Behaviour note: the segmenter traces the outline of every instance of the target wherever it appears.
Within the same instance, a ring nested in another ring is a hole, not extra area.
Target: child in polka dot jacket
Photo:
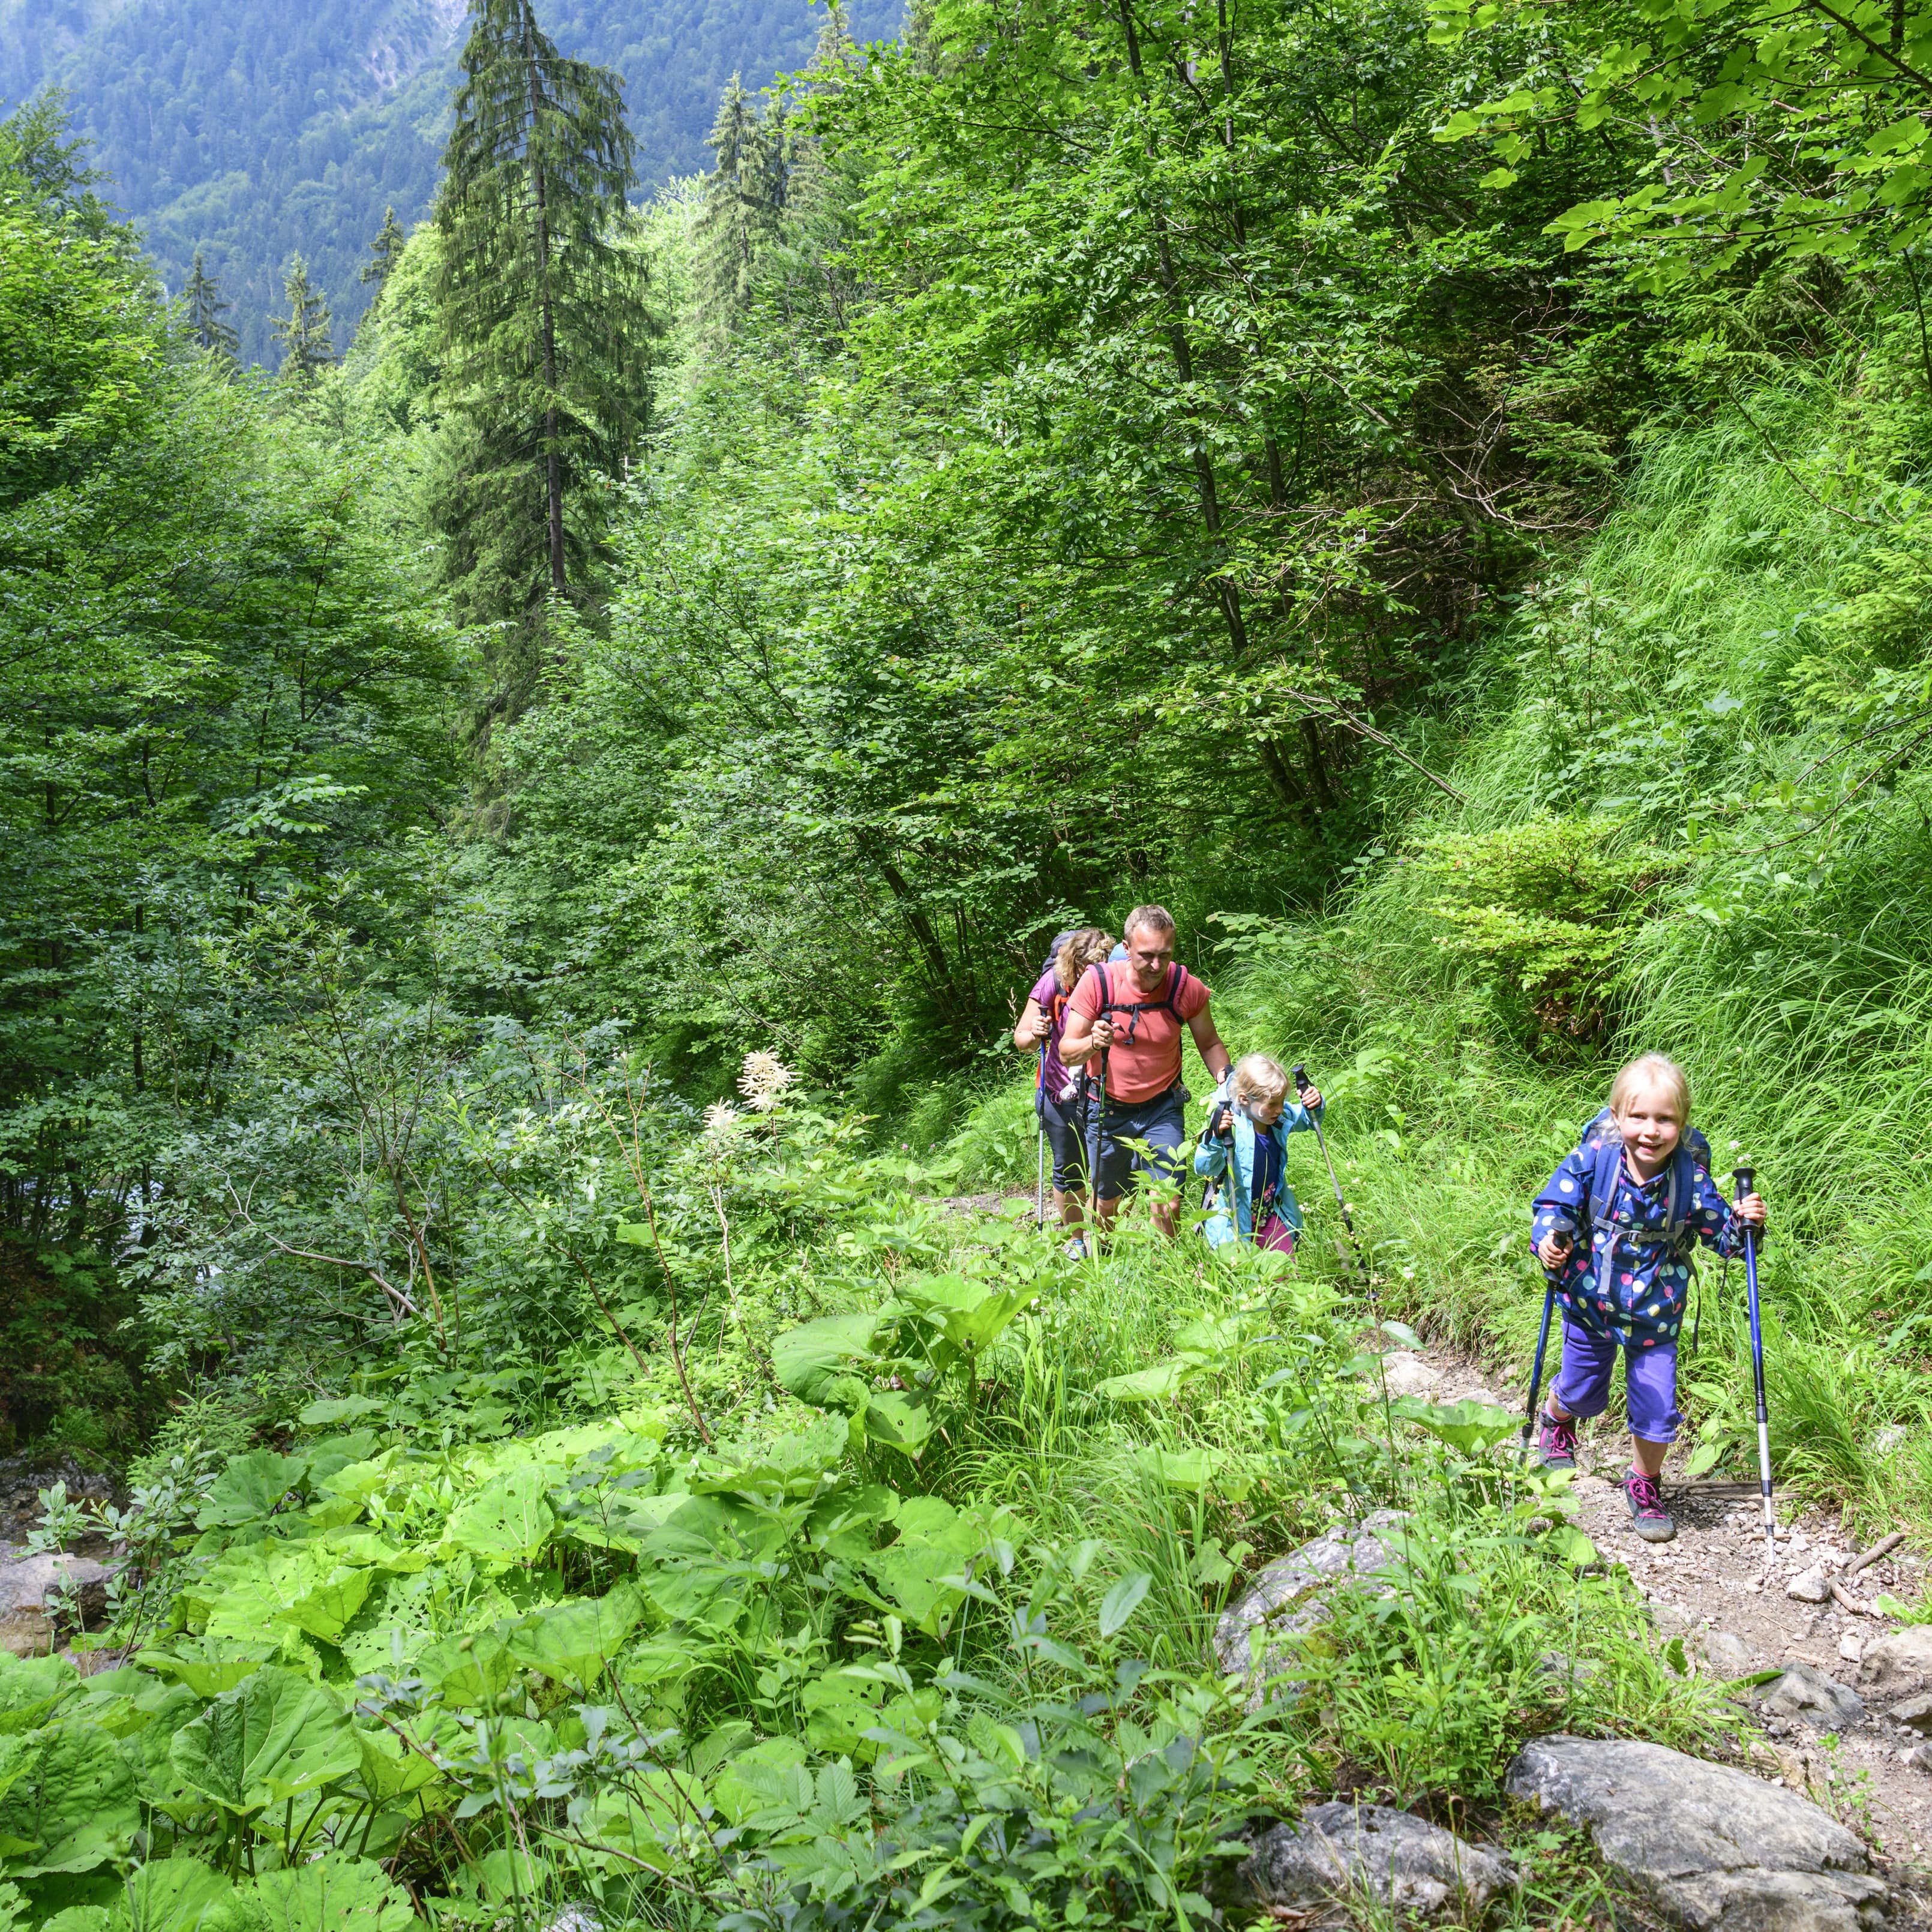
[[[1634,1060],[1618,1074],[1610,1095],[1611,1131],[1622,1148],[1612,1196],[1587,1244],[1575,1238],[1589,1214],[1595,1147],[1589,1144],[1568,1156],[1534,1202],[1531,1238],[1563,1311],[1562,1365],[1540,1420],[1542,1461],[1552,1468],[1574,1467],[1577,1422],[1604,1413],[1618,1347],[1625,1352],[1626,1399],[1635,1461],[1622,1486],[1636,1534],[1646,1540],[1666,1541],[1676,1534],[1657,1480],[1682,1419],[1676,1404],[1676,1346],[1688,1300],[1691,1242],[1700,1239],[1725,1257],[1742,1251],[1743,1222],[1762,1229],[1767,1210],[1755,1193],[1732,1208],[1708,1172],[1690,1162],[1690,1198],[1678,1204],[1682,1239],[1675,1249],[1664,1234],[1670,1222],[1672,1159],[1690,1118],[1689,1084],[1681,1068],[1659,1054]]]

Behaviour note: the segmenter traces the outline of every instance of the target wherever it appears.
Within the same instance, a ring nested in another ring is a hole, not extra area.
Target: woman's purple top
[[[1046,1094],[1056,1100],[1062,1100],[1078,1077],[1060,1060],[1058,1048],[1064,1030],[1064,1000],[1055,974],[1050,968],[1031,989],[1029,997],[1048,1018],[1051,1023],[1046,1043],[1044,1082]]]

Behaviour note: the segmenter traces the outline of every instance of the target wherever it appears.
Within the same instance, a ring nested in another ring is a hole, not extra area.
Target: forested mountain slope
[[[16,103],[48,85],[68,93],[74,126],[114,182],[113,200],[136,220],[164,280],[178,292],[199,249],[232,308],[244,359],[275,363],[268,318],[283,305],[283,280],[292,254],[304,254],[337,320],[337,346],[346,345],[368,297],[358,274],[389,205],[406,226],[422,216],[434,190],[464,8],[461,0],[370,0],[292,9],[253,0],[142,0],[130,4],[6,0],[0,7],[0,100]],[[698,171],[720,88],[736,71],[754,92],[806,62],[819,22],[804,0],[663,0],[625,8],[596,0],[562,0],[539,10],[546,24],[579,57],[614,67],[623,77],[645,186]],[[850,9],[855,32],[870,38],[897,30],[897,0],[874,0]]]
[[[1575,1931],[1781,1900],[1785,1923],[1912,1924],[1932,1794],[1910,1736],[1932,1669],[1930,1358],[1932,364],[1918,250],[1932,220],[1932,19],[1910,7],[1682,8],[1650,56],[1620,6],[937,0],[862,62],[830,21],[782,101],[723,89],[704,177],[642,200],[610,74],[544,36],[529,0],[476,0],[434,220],[398,238],[351,353],[242,370],[163,292],[47,111],[0,123],[0,1424],[42,1550],[3,1555],[0,1727],[0,1929],[718,1926],[724,1932],[1186,1932],[1324,1915],[1386,1926],[1387,1836],[1426,1840],[1466,1922]],[[1293,1249],[1205,1236],[1205,1082],[1190,1048],[1175,1238],[1134,1201],[1104,1242],[1034,1222],[1040,1146],[1014,1012],[1056,933],[1163,902],[1228,1046],[1308,1066],[1324,1096],[1282,1156],[1308,1226]],[[1704,1261],[1660,1493],[1626,1472],[1621,1370],[1569,1470],[1516,1448],[1546,1276],[1528,1252],[1528,1204],[1634,1054],[1678,1058],[1720,1171],[1752,1166],[1771,1218],[1756,1271],[1769,1418],[1759,1436],[1742,1258]],[[1378,1833],[1340,1876],[1318,1844],[1249,1856],[1270,1817]]]

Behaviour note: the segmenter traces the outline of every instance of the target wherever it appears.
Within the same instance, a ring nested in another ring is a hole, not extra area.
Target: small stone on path
[[[1392,1350],[1381,1357],[1382,1372],[1391,1396],[1424,1395],[1432,1392],[1442,1380],[1442,1372],[1408,1350]]]
[[[1751,1652],[1743,1639],[1731,1631],[1714,1629],[1705,1634],[1701,1644],[1702,1654],[1713,1677],[1724,1682],[1733,1681],[1750,1674],[1754,1667]]]
[[[1887,1714],[1894,1720],[1906,1724],[1924,1735],[1932,1736],[1932,1695],[1922,1694],[1906,1700],[1892,1707]]]
[[[1599,1852],[1673,1922],[1705,1932],[1874,1932],[1885,1923],[1887,1888],[1872,1874],[1858,1838],[1806,1798],[1732,1768],[1708,1763],[1646,1742],[1592,1740],[1558,1734],[1530,1742],[1508,1768],[1508,1793],[1589,1828]]]
[[[1335,1900],[1363,1900],[1402,1915],[1434,1916],[1471,1907],[1478,1913],[1496,1894],[1514,1886],[1515,1874],[1508,1861],[1425,1820],[1388,1807],[1330,1802],[1310,1807],[1296,1825],[1278,1823],[1262,1833],[1232,1874],[1239,1905],[1294,1910]]]
[[[1794,1576],[1786,1587],[1786,1597],[1796,1600],[1812,1604],[1822,1603],[1829,1598],[1829,1586],[1821,1570],[1814,1567]]]
[[[1860,1681],[1881,1692],[1901,1687],[1909,1681],[1932,1678],[1932,1625],[1913,1625],[1880,1636],[1867,1646],[1861,1661]]]

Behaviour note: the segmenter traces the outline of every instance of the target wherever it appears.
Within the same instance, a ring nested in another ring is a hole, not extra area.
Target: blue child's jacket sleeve
[[[1587,1214],[1588,1192],[1591,1183],[1591,1165],[1581,1149],[1568,1154],[1533,1202],[1531,1238],[1533,1246],[1554,1232],[1575,1238]]]
[[[1228,1150],[1226,1143],[1213,1136],[1204,1136],[1196,1147],[1193,1160],[1193,1171],[1198,1176],[1218,1177],[1226,1170]]]
[[[1284,1106],[1281,1122],[1285,1133],[1312,1130],[1325,1116],[1325,1100],[1311,1112],[1298,1100],[1291,1100]]]

